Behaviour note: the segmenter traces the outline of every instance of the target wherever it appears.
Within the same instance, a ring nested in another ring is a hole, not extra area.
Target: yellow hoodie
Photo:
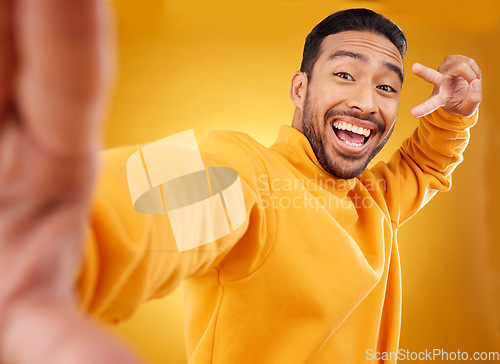
[[[383,355],[386,362],[396,362],[400,329],[401,305],[401,273],[396,235],[398,227],[425,205],[436,192],[449,190],[451,183],[451,173],[461,160],[469,138],[469,129],[477,120],[477,114],[470,118],[449,114],[440,109],[420,120],[419,126],[387,163],[379,163],[351,180],[339,180],[327,174],[318,162],[306,137],[291,126],[282,126],[276,143],[267,149],[245,134],[233,132],[213,132],[199,145],[205,166],[224,166],[236,169],[241,179],[247,216],[243,225],[221,239],[188,251],[178,252],[167,215],[142,215],[133,209],[127,185],[125,162],[139,147],[127,147],[107,151],[104,156],[102,174],[97,191],[86,254],[79,280],[79,289],[84,308],[104,321],[116,322],[130,316],[141,302],[166,295],[184,279],[187,353],[190,363],[271,363],[358,363],[376,361]]]

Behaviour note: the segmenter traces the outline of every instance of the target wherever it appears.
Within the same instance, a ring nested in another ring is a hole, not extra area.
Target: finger
[[[475,73],[477,78],[480,79],[481,79],[481,70],[480,68],[474,59],[473,59],[466,57],[467,58],[467,62],[473,70]]]
[[[20,113],[30,135],[35,137],[38,144],[46,149],[65,154],[78,154],[89,149],[96,142],[92,139],[99,120],[102,116],[109,78],[112,54],[109,18],[106,9],[107,1],[97,0],[21,0],[16,10],[16,29],[18,33],[18,54],[23,66],[21,70],[17,96]]]
[[[440,107],[442,106],[442,101],[439,95],[435,95],[430,97],[425,101],[421,104],[413,108],[411,111],[412,116],[417,117],[421,117],[426,115],[434,111]]]
[[[11,0],[0,0],[0,123],[4,120],[12,101],[13,81],[15,70],[15,59],[13,43],[12,24],[12,9]]]
[[[469,63],[462,61],[458,62],[455,62],[443,64],[439,69],[439,73],[446,74],[456,77],[460,77],[464,78],[467,82],[471,83],[472,81],[480,78],[473,69]]]
[[[412,67],[412,71],[415,75],[432,84],[436,86],[436,87],[440,87],[444,81],[446,79],[445,78],[441,73],[437,71],[422,65],[423,64],[415,63]]]
[[[470,87],[468,89],[467,94],[462,103],[460,110],[461,115],[466,116],[471,116],[478,109],[479,105],[482,100],[482,81],[477,79],[470,83]]]
[[[477,64],[474,59],[461,55],[451,55],[446,57],[444,62],[443,63],[438,69],[438,71],[440,71],[448,66],[448,65],[456,63],[463,63],[467,64],[471,68],[474,73],[476,77],[475,78],[481,79],[481,70],[479,66]]]

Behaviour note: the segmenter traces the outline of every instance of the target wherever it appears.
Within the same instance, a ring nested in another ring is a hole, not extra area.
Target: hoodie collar
[[[291,126],[282,124],[277,140],[270,148],[278,153],[292,165],[299,172],[307,179],[312,179],[326,189],[338,193],[345,195],[356,185],[356,178],[348,179],[341,179],[333,176],[326,172],[318,161],[308,140],[304,134]]]

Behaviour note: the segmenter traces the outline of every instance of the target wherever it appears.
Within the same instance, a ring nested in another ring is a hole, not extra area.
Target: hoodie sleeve
[[[370,169],[375,179],[383,182],[383,193],[390,217],[393,223],[400,225],[411,217],[419,210],[439,191],[448,191],[451,187],[452,179],[451,174],[463,159],[463,153],[469,141],[470,133],[469,129],[478,121],[478,111],[470,117],[465,117],[448,113],[441,108],[426,116],[420,118],[418,127],[394,154],[388,163],[380,162]]]

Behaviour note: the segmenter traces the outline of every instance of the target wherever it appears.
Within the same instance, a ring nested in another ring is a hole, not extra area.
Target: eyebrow
[[[338,50],[328,56],[328,61],[333,60],[337,58],[344,57],[348,57],[360,60],[364,62],[368,62],[368,57],[365,55],[360,53],[344,50]],[[383,64],[384,67],[396,73],[400,79],[401,83],[403,83],[404,77],[403,73],[400,67],[397,66],[389,62],[387,62]]]

